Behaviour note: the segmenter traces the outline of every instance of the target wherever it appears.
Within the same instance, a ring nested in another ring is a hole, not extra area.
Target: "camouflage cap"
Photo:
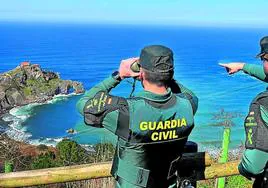
[[[268,54],[268,36],[264,36],[266,37],[263,37],[260,41],[261,52],[257,55],[257,57],[261,57],[267,54]]]
[[[147,70],[158,73],[168,73],[174,69],[173,57],[173,53],[172,50],[164,46],[160,45],[150,45],[152,46],[148,46],[142,49],[140,56],[140,60],[139,60],[141,67]]]

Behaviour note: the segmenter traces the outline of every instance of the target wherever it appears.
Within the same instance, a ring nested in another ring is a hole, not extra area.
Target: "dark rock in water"
[[[45,71],[37,64],[32,65],[28,62],[23,62],[21,65],[12,70],[2,74],[0,74],[0,114],[5,112],[10,109],[14,107],[28,104],[36,102],[44,102],[48,100],[52,99],[52,97],[58,94],[69,94],[72,89],[76,94],[85,92],[82,83],[76,81],[66,80],[61,80],[59,74],[55,73],[51,71]]]
[[[65,131],[70,134],[75,134],[77,132],[72,128],[69,129]]]

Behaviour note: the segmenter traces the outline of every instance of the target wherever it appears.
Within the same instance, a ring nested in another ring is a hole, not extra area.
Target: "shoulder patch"
[[[102,122],[106,114],[115,110],[119,109],[124,103],[122,103],[122,100],[126,100],[124,98],[113,96],[106,92],[102,91],[101,91],[97,93],[93,98],[89,99],[85,105],[84,110],[84,120],[86,124],[93,125],[99,127],[103,126],[102,125]]]
[[[114,97],[110,95],[106,92],[98,92],[94,97],[88,100],[84,108],[84,113],[90,113],[96,115],[104,113],[108,108],[112,106],[117,104],[118,102],[118,97]]]

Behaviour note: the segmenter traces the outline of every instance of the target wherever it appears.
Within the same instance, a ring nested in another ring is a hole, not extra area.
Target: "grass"
[[[252,181],[251,181],[240,175],[236,176],[233,176],[227,177],[226,188],[243,188],[252,187]]]
[[[52,91],[53,92],[55,91],[61,82],[61,80],[59,79],[53,79],[48,82],[47,82],[40,78],[41,79],[28,79],[27,82],[27,88],[26,86],[23,90],[26,97],[32,95],[34,91],[34,93],[48,93]]]
[[[253,182],[240,175],[235,175],[237,176],[231,176],[226,178],[225,188],[251,188]],[[216,179],[209,179],[211,180],[206,180],[198,181],[197,184],[197,188],[214,188],[215,186]]]
[[[24,89],[23,87],[23,92],[26,97],[31,95],[32,90],[31,89],[30,87],[25,87]]]

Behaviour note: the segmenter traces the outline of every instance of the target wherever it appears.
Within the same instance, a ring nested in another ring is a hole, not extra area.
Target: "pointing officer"
[[[129,188],[135,187],[139,188],[144,187],[164,188],[169,186],[167,179],[170,163],[181,155],[185,144],[194,126],[194,118],[198,105],[198,98],[181,84],[177,84],[176,95],[175,93],[173,76],[174,72],[173,53],[169,48],[159,45],[146,46],[142,51],[139,58],[133,58],[122,60],[119,69],[106,79],[85,93],[85,95],[78,101],[77,106],[80,112],[84,117],[85,123],[91,126],[105,128],[118,136],[117,144],[111,172],[116,181],[116,187]],[[140,80],[144,90],[139,93],[134,97],[129,98],[125,98],[109,95],[110,90],[118,85],[124,79],[129,77],[137,78]],[[139,61],[139,72],[133,72],[131,69],[133,63]]]
[[[246,149],[243,155],[242,160],[239,166],[239,170],[240,174],[250,179],[255,177],[255,181],[253,187],[258,188],[268,187],[268,139],[267,141],[268,133],[268,90],[259,94],[251,103],[249,113],[245,120],[246,141],[245,144]],[[237,63],[219,64],[228,70],[229,74],[233,74],[242,70],[246,73],[263,81],[268,82],[268,35],[260,40],[261,51],[256,57],[260,57],[263,62],[263,67],[258,65],[249,64],[243,63]]]

